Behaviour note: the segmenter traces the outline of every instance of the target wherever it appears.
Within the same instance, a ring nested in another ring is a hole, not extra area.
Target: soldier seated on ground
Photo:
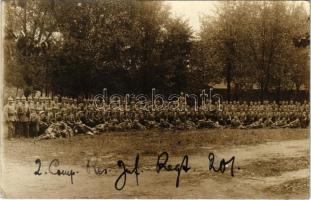
[[[122,129],[119,125],[119,120],[118,122],[117,118],[113,117],[115,118],[111,118],[113,119],[109,120],[108,125],[108,131],[121,131]]]
[[[45,132],[45,131],[49,126],[48,122],[47,117],[44,111],[40,111],[39,114],[39,132],[38,134],[40,135]]]
[[[96,132],[97,131],[88,126],[84,124],[80,121],[76,121],[78,122],[75,122],[73,129],[73,133],[74,131],[75,135],[80,134],[95,135]]]
[[[243,128],[243,126],[241,125],[243,125],[241,121],[240,120],[236,114],[232,119],[231,122],[231,127],[234,128]]]
[[[286,125],[287,123],[287,119],[284,117],[278,117],[275,122],[271,125],[271,128],[279,128]]]
[[[193,130],[197,128],[197,126],[194,121],[190,120],[186,120],[186,128],[189,130]]]
[[[94,129],[95,129],[97,133],[107,132],[109,130],[108,127],[108,121],[106,121],[102,123],[95,126]]]
[[[73,131],[68,125],[63,122],[61,122],[59,126],[58,136],[57,134],[56,137],[62,137],[66,138],[71,137],[74,135]]]
[[[267,128],[271,127],[274,122],[273,121],[271,116],[269,116],[263,120],[263,127],[267,127]]]
[[[206,124],[206,128],[215,128],[219,126],[219,125],[218,121],[217,124],[209,118],[208,120],[207,118]]]
[[[198,122],[198,126],[197,124],[198,129],[207,128],[207,123],[205,117],[200,116]]]
[[[57,132],[58,131],[57,128],[58,122],[57,122],[55,123],[54,123],[48,127],[45,131],[45,133],[40,135],[37,139],[39,140],[46,139],[52,139],[56,138]]]
[[[296,119],[292,121],[287,124],[283,125],[282,128],[299,128],[301,126],[299,118],[296,118]]]
[[[300,117],[301,127],[303,128],[307,128],[309,125],[309,120],[310,122],[309,117],[309,115],[305,112],[304,111]]]
[[[73,112],[70,112],[67,116],[66,122],[68,126],[69,125],[72,129],[75,125],[76,118]]]
[[[119,125],[122,131],[126,131],[131,129],[132,128],[132,124],[130,120],[128,119],[121,119],[117,120],[120,121]]]
[[[131,128],[138,130],[146,130],[146,127],[139,122],[139,119],[135,119],[130,127]]]
[[[186,129],[186,125],[183,123],[182,122],[179,117],[178,117],[175,122],[175,124],[174,129],[177,130],[185,130]]]
[[[252,129],[263,128],[264,127],[263,123],[264,125],[264,121],[263,118],[259,118],[258,120],[247,126],[247,128]]]
[[[32,110],[30,116],[30,136],[35,137],[37,137],[39,132],[39,126],[40,120],[39,116],[35,110]]]
[[[147,117],[147,121],[146,119],[147,123],[147,126],[145,126],[149,129],[158,128],[159,126],[160,125],[156,122],[155,117],[153,113],[149,113]]]
[[[65,138],[68,138],[73,136],[73,130],[67,125],[63,122],[57,122],[52,124],[45,130],[44,134],[40,135],[37,139],[39,140],[46,139]]]

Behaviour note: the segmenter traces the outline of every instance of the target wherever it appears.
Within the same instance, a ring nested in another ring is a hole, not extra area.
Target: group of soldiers
[[[35,137],[39,139],[44,139],[62,137],[70,137],[79,134],[86,134],[93,135],[113,131],[143,130],[150,129],[187,130],[209,128],[237,128],[241,129],[262,128],[305,128],[309,126],[309,102],[287,101],[282,101],[278,103],[266,101],[244,102],[235,101],[213,102],[208,102],[203,105],[196,106],[184,104],[184,100],[181,97],[181,107],[176,107],[176,105],[166,102],[164,109],[154,109],[154,105],[151,101],[147,101],[142,105],[137,106],[136,100],[131,100],[128,106],[124,107],[120,106],[126,104],[121,100],[115,102],[119,106],[112,106],[105,103],[103,107],[99,107],[91,99],[76,99],[64,97],[41,97],[23,96],[14,98],[9,97],[7,103],[4,107],[5,120],[7,125],[9,137]]]

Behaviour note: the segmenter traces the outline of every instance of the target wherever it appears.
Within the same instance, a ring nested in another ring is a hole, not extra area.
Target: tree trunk
[[[231,68],[232,68],[231,64],[228,64],[227,67],[226,79],[227,85],[227,100],[230,101],[231,99],[231,84],[232,80],[231,73]]]
[[[260,86],[260,98],[262,102],[264,99],[264,93],[265,95],[264,86],[264,81],[261,81]]]
[[[281,83],[279,83],[276,90],[276,98],[278,104],[281,99]]]
[[[299,86],[299,84],[295,84],[296,89],[295,92],[295,99],[298,100],[299,100],[300,84]]]
[[[235,100],[239,100],[240,97],[241,85],[242,84],[236,83],[234,85],[234,98]]]

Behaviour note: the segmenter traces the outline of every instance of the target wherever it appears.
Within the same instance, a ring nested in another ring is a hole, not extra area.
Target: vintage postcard
[[[46,198],[155,199],[309,199],[310,174],[309,167],[310,94],[310,3],[306,1],[158,1],[136,0],[1,0],[1,78],[1,99],[0,198]]]

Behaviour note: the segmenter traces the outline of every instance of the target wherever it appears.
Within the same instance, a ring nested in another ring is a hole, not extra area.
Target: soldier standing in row
[[[36,108],[35,102],[33,101],[31,96],[28,97],[28,98],[30,114],[29,121],[29,131],[31,135],[32,136],[38,137],[36,136],[38,136],[39,128],[39,119]]]
[[[23,131],[22,124],[22,119],[21,121],[23,113],[22,104],[20,101],[20,97],[16,97],[16,101],[15,102],[17,115],[15,125],[15,129],[16,135],[21,136]]]
[[[30,112],[28,103],[26,101],[26,97],[24,96],[22,96],[21,101],[21,112],[20,116],[21,130],[21,134],[24,136],[29,137],[29,126]]]
[[[15,128],[16,116],[16,112],[13,98],[11,97],[8,98],[8,102],[4,107],[4,116],[8,131],[8,137],[9,139],[13,137],[15,133]]]

